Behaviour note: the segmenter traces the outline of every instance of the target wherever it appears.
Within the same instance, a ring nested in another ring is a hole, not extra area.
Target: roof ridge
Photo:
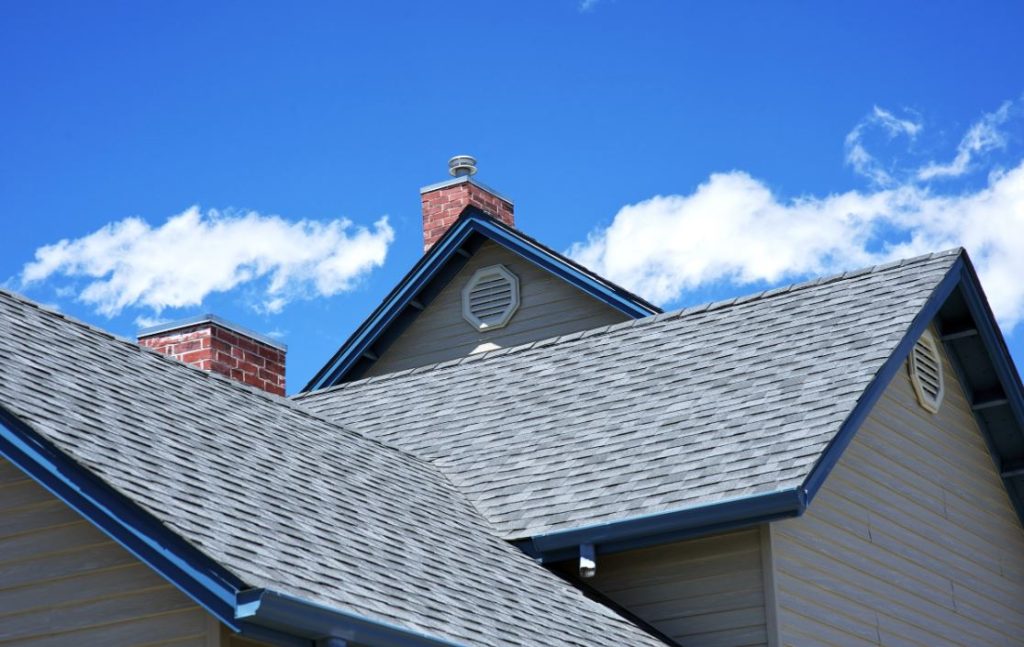
[[[639,326],[652,325],[659,322],[751,303],[773,298],[779,296],[835,283],[842,280],[853,279],[946,257],[962,255],[964,247],[955,247],[944,250],[832,274],[736,297],[681,308],[641,318],[561,335],[519,345],[475,354],[343,383],[319,390],[296,394],[292,399],[297,403],[309,397],[346,389],[356,385],[378,383],[400,378],[413,374],[443,370],[467,363],[480,361],[509,354],[527,351],[537,347],[556,345],[586,337],[608,334],[623,329]]]
[[[145,356],[154,358],[173,370],[184,370],[201,379],[206,379],[249,395],[259,397],[271,403],[288,407],[288,409],[365,441],[398,453],[419,463],[438,469],[436,465],[413,454],[374,438],[369,437],[322,416],[301,405],[295,400],[286,396],[279,396],[213,372],[208,372],[164,354],[138,344],[98,327],[34,301],[22,295],[5,288],[0,288],[0,299],[5,297],[28,307],[34,308],[45,314],[58,317],[77,327],[85,329],[87,333],[95,334],[122,345]]]

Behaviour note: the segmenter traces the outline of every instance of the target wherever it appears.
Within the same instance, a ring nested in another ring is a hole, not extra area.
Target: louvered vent
[[[502,265],[493,265],[476,271],[463,289],[462,298],[463,317],[476,329],[482,331],[497,329],[507,325],[519,306],[519,291],[518,278]]]
[[[926,331],[917,342],[912,350],[909,362],[910,377],[918,399],[922,407],[933,413],[938,412],[944,393],[944,385],[941,356],[936,341],[930,332]]]

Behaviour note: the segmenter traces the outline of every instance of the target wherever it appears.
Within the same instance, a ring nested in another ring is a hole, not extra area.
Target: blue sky
[[[551,0],[513,3],[23,3],[7,5],[0,26],[0,214],[0,279],[7,287],[129,338],[140,324],[212,311],[289,344],[289,392],[301,387],[421,254],[419,187],[445,178],[445,161],[456,152],[479,157],[480,179],[515,200],[519,228],[671,308],[954,244],[968,245],[1020,366],[1024,355],[1024,50],[1019,34],[1024,8],[1020,3],[713,3]]]

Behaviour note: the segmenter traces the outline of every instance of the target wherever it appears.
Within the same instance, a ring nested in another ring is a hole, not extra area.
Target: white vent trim
[[[911,381],[918,400],[922,407],[932,413],[937,413],[941,405],[944,394],[944,380],[942,358],[937,342],[930,331],[925,331],[916,343],[911,351],[908,363]]]
[[[519,286],[519,279],[504,266],[499,264],[479,269],[473,274],[462,291],[462,310],[463,318],[478,331],[488,331],[498,329],[507,325],[520,305]]]

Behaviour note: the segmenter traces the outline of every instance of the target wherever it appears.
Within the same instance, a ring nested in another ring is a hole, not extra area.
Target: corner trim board
[[[773,524],[767,523],[760,526],[760,551],[762,571],[762,579],[768,647],[781,647],[782,643],[778,607],[778,589],[775,576],[775,561],[772,536],[773,530]]]

